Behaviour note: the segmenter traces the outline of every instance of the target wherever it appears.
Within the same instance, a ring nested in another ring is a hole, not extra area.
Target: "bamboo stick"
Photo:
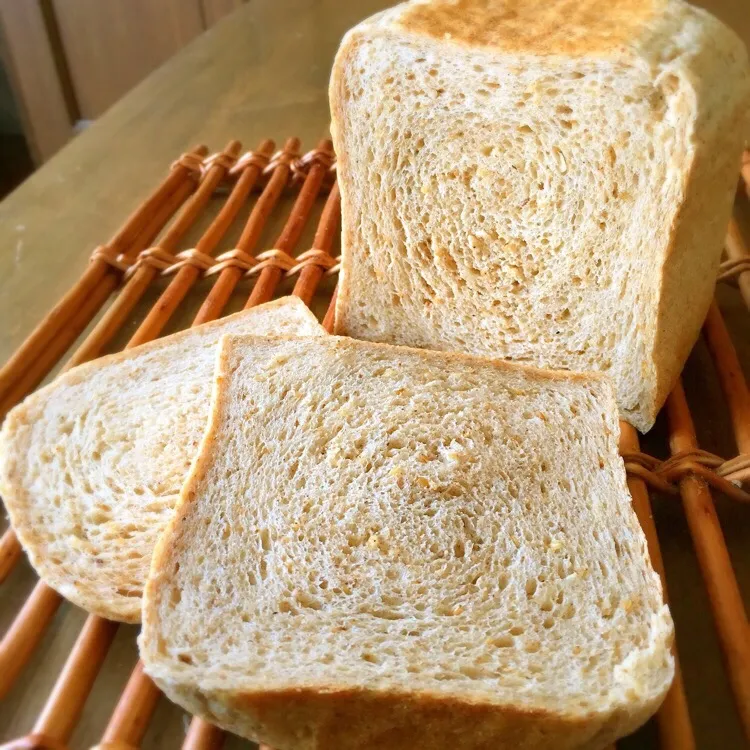
[[[33,653],[57,610],[62,600],[60,596],[39,580],[3,638],[0,648],[0,701],[5,697],[23,668]]]
[[[9,527],[0,540],[0,585],[4,582],[21,557],[22,551],[21,545],[11,527]]]
[[[44,350],[29,366],[9,392],[0,402],[0,418],[10,409],[38,385],[89,323],[92,317],[90,308],[99,303],[87,299],[73,316],[61,329]],[[190,194],[193,188],[189,184],[185,184],[169,197],[162,207],[147,224],[132,246],[132,256],[145,249],[161,230],[169,219]],[[119,285],[119,276],[114,273],[105,277],[94,293],[104,300]],[[86,360],[88,356],[85,349],[80,348],[66,364],[66,368]],[[103,291],[103,287],[107,287],[108,292]],[[93,341],[89,335],[87,341]],[[100,304],[94,312],[98,311]]]
[[[681,495],[691,535],[713,611],[714,619],[725,660],[725,664],[745,734],[750,740],[750,643],[746,613],[710,491],[703,480],[689,476],[680,481]],[[666,402],[672,455],[682,451],[693,450],[699,447],[681,381],[679,381]]]
[[[291,213],[283,229],[273,246],[274,248],[290,254],[299,240],[316,199],[327,173],[327,167],[315,162],[311,167],[296,200]],[[283,272],[279,267],[268,266],[261,271],[245,306],[245,310],[272,299],[274,289],[282,278]],[[333,155],[331,140],[323,140],[318,144],[317,149],[328,152]]]
[[[340,196],[338,183],[334,183],[320,218],[313,242],[313,248],[325,251],[329,254],[340,219]],[[305,303],[309,305],[315,293],[317,287],[325,272],[323,268],[317,265],[309,265],[301,270],[293,291],[294,295],[300,297]]]
[[[149,341],[158,336],[185,296],[201,275],[201,270],[194,266],[187,265],[182,267],[172,279],[169,285],[151,310],[129,342],[130,347]],[[196,245],[196,250],[207,255],[212,254],[236,217],[256,183],[262,172],[262,166],[255,164],[246,166],[219,213]],[[274,147],[273,141],[263,140],[256,152],[265,157],[270,157]]]
[[[329,334],[333,334],[336,301],[338,289],[338,285],[333,292],[322,325]]]
[[[0,644],[0,689],[8,690],[33,652],[59,604],[60,596],[52,590],[43,594],[39,593],[28,600]],[[140,268],[151,273],[143,273],[136,283],[130,283],[139,276],[138,271],[133,275],[113,304],[71,359],[76,364],[97,355],[102,347],[116,332],[125,320],[133,303],[132,290],[136,289],[142,294],[147,287],[143,280],[152,281],[157,271],[149,266]],[[218,162],[211,167],[195,193],[168,229],[162,247],[166,242],[168,251],[173,250],[209,201],[216,186],[225,177],[227,170],[226,166]],[[151,221],[140,240],[151,241],[159,226],[158,221]],[[97,303],[95,299],[85,305],[71,323],[71,327],[75,326],[79,318],[84,319],[88,314],[88,307]],[[237,154],[240,144],[233,140],[228,147],[231,157]],[[2,544],[11,546],[12,530],[7,531]],[[47,586],[41,581],[37,585],[35,591]],[[118,313],[128,306],[125,316]],[[57,603],[53,609],[50,603],[56,599]],[[6,662],[12,669],[2,669]],[[123,304],[123,293],[127,297]]]
[[[99,289],[95,290],[95,298],[83,305],[47,348],[31,365],[5,399],[0,399],[0,419],[42,380],[64,352],[80,334],[90,320],[90,309],[99,305],[100,295],[108,296],[117,285],[119,279],[113,273],[102,281]],[[133,256],[149,244],[161,230],[169,218],[188,196],[193,189],[186,182],[159,208],[133,243],[132,248]],[[20,558],[21,547],[12,528],[8,528],[0,541],[0,584],[6,579]],[[81,346],[65,365],[64,371],[86,360],[86,348]]]
[[[286,241],[281,247],[277,242],[276,247],[287,252],[291,250],[301,234],[315,199],[320,189],[325,172],[317,165],[313,165],[280,236]],[[218,730],[197,718],[190,734],[190,741],[193,747],[216,747],[222,735]],[[256,241],[271,209],[266,202],[259,211],[251,215],[239,246],[246,251],[248,243]],[[212,319],[219,314],[218,306],[221,296],[216,295],[211,306],[202,308],[196,320]],[[142,666],[139,661],[134,678],[146,694],[156,689],[145,676],[136,678],[136,673],[142,673]],[[267,275],[264,287],[265,293],[271,297],[281,276],[281,272],[273,275]],[[330,244],[336,224],[327,220],[329,238],[321,236],[321,241]],[[128,742],[124,738],[114,733],[107,738],[109,742]],[[124,696],[117,708],[125,714],[128,712],[127,702]],[[217,280],[226,288],[236,274]],[[273,185],[267,195],[274,196],[277,200],[280,193]],[[139,700],[138,692],[130,694],[129,700]],[[268,268],[261,272],[261,278],[264,272],[279,270],[274,268]],[[154,701],[150,708],[156,707]],[[314,191],[308,185],[314,185]],[[248,303],[247,307],[253,306]]]
[[[43,735],[63,743],[68,741],[77,723],[91,689],[117,630],[118,624],[98,617],[89,616],[42,711],[33,729],[33,734]]]
[[[161,694],[157,687],[144,672],[142,663],[139,661],[130,677],[125,689],[112,716],[103,736],[101,744],[96,746],[96,750],[124,750],[128,748],[138,748],[148,727],[149,722]]]
[[[711,306],[703,328],[704,335],[715,365],[722,389],[728,405],[737,447],[740,453],[750,453],[750,392],[734,346],[716,302],[713,302]]]
[[[73,727],[78,717],[76,711],[70,711],[68,702],[62,696],[78,696],[77,711],[81,710],[93,679],[98,671],[101,661],[106,653],[106,639],[101,638],[106,628],[117,628],[115,625],[94,617],[90,617],[68,662],[69,666],[60,677],[56,688],[48,701],[47,706],[35,730],[36,735],[43,734],[53,741],[58,731],[67,732],[67,726]],[[48,604],[47,609],[54,611],[60,603],[60,597],[40,582],[37,587],[36,594],[28,601],[37,616],[34,623],[36,631],[41,635],[44,629],[44,622],[49,620],[39,603]],[[146,677],[137,672],[133,679],[133,688],[124,695],[124,703],[126,707],[134,701],[140,700],[146,709],[152,702],[146,699],[150,691],[156,691]],[[304,220],[300,222],[300,215],[309,213],[310,206],[303,200],[296,203],[287,225],[287,235],[296,241],[304,225]],[[185,208],[168,232],[166,239],[177,239],[176,235],[191,222],[197,211],[190,211],[198,202],[202,195],[197,194]],[[68,683],[76,673],[75,665],[86,657],[87,649],[91,649],[91,657],[87,662],[90,668],[91,681],[84,679],[76,683],[72,691]],[[256,220],[246,235],[258,236],[269,213],[261,211],[256,213]],[[282,181],[278,178],[267,195],[275,200],[283,187]],[[28,626],[28,618],[17,618],[15,626]],[[39,638],[26,639],[26,645],[30,645],[29,654]],[[319,169],[312,168],[312,183],[317,182]],[[305,198],[310,195],[310,176],[308,176]],[[284,185],[288,177],[288,165],[280,170],[285,172],[283,181]],[[86,354],[79,351],[77,359],[82,360],[86,358]],[[15,670],[16,674],[26,659],[22,657],[18,662],[20,666]],[[113,717],[113,728],[119,726],[120,721]],[[270,213],[271,202],[267,199],[264,204]],[[101,660],[96,655],[97,647],[101,647]],[[114,332],[113,327],[109,327],[107,333],[111,336]],[[22,627],[25,633],[31,632],[30,627]],[[248,182],[247,177],[242,186],[243,192]],[[297,223],[299,231],[290,231]],[[208,194],[208,189],[204,187],[201,193]],[[214,225],[214,234],[218,233],[216,228],[221,225]],[[68,718],[61,724],[63,715]],[[10,629],[17,631],[22,628],[17,627]],[[229,225],[227,221],[222,230]],[[146,710],[145,714],[150,714],[150,710]],[[211,176],[210,172],[204,183]],[[20,654],[23,650],[14,652]],[[12,685],[12,679],[7,682]]]
[[[225,733],[220,729],[209,723],[195,717],[191,722],[187,736],[182,746],[182,750],[220,750],[224,743],[225,737]]]
[[[254,207],[238,241],[237,248],[249,254],[254,252],[262,232],[288,181],[290,173],[289,160],[299,151],[300,141],[296,138],[287,139],[282,151],[289,159],[282,159],[273,171],[270,179]],[[198,325],[215,319],[225,307],[235,287],[243,275],[243,271],[236,267],[227,267],[220,272],[218,278],[195,317],[192,325]]]
[[[137,706],[140,719],[147,725],[156,703],[157,689],[143,672],[142,663],[139,661],[131,677],[132,689],[128,689],[118,704],[116,715],[128,716],[131,711],[131,705]],[[305,199],[297,199],[282,232],[282,236],[286,235],[290,239],[284,250],[292,249],[293,243],[300,236],[322,182],[322,175],[319,179],[318,170],[315,174],[312,167],[299,194]],[[251,239],[258,236],[269,213],[258,213],[249,217],[245,234]],[[118,733],[119,724],[115,723],[105,738],[106,742],[132,744],[127,738]],[[193,738],[194,743],[204,738],[213,740],[217,734],[209,729],[204,730],[198,725],[195,730]],[[272,297],[276,283],[269,277],[266,287]],[[206,313],[215,317],[221,312],[215,302],[213,307]],[[310,201],[310,188],[305,189],[309,183],[315,185],[315,190]],[[162,310],[161,315],[167,314],[167,310]]]
[[[282,160],[275,170],[264,191],[253,209],[236,247],[248,253],[253,252],[263,229],[287,182],[290,171],[289,165]],[[221,272],[217,281],[198,313],[193,323],[195,325],[215,319],[221,312],[242,275],[241,269],[229,267]],[[223,744],[225,735],[222,731],[209,723],[197,717],[192,720],[183,748],[187,750],[218,750]],[[285,145],[283,150],[289,154],[296,153],[300,145],[298,139],[289,139]]]
[[[79,280],[48,313],[0,370],[0,400],[4,397],[15,381],[49,344],[71,316],[106,276],[112,275],[117,280],[117,274],[104,260],[96,260],[88,266]],[[142,227],[166,199],[182,186],[188,186],[188,193],[193,189],[194,181],[188,167],[178,163],[158,187],[126,220],[120,229],[110,241],[109,246],[115,253],[127,253]],[[192,153],[197,157],[204,155],[207,151],[204,146],[197,146]]]
[[[99,748],[131,746],[137,747],[145,732],[160,695],[158,689],[143,671],[143,665],[139,660],[130,678],[128,684],[109,723]],[[210,253],[214,250],[249,194],[260,173],[259,169],[252,167],[244,172],[221,211],[196,248],[202,252]],[[154,306],[148,327],[137,332],[135,337],[129,342],[129,346],[139,338],[156,337],[183,297],[184,292],[174,305]],[[266,141],[258,148],[261,153],[268,153],[273,147],[272,142]],[[211,312],[217,315],[221,312],[214,306]]]
[[[733,215],[730,221],[725,245],[729,259],[734,260],[746,259],[750,256],[737,222]],[[750,309],[750,271],[744,271],[737,277],[737,282],[741,293],[747,307]]]
[[[331,300],[322,324],[325,329],[330,333],[333,333],[334,329],[335,315],[335,310],[338,291],[338,285],[334,290]]]
[[[139,661],[136,665],[104,735],[100,748],[131,746],[138,747],[159,698],[159,691],[143,670],[143,664]],[[200,252],[209,252],[214,250],[258,178],[260,171],[251,166],[241,178],[221,212],[204,236],[209,238]],[[266,199],[267,210],[251,213],[244,234],[259,236],[272,207]],[[152,318],[148,331],[156,337],[176,307],[162,306],[157,302],[152,311],[158,310],[158,317]],[[223,308],[218,299],[206,309],[206,315],[213,319],[219,316]],[[288,165],[274,170],[274,176],[280,175],[285,185],[288,176]],[[260,145],[263,154],[274,147],[269,141]],[[199,742],[204,733],[197,727],[193,741]],[[211,726],[206,732],[207,737],[215,736],[218,730]],[[222,286],[227,287],[231,278],[224,276]],[[239,277],[233,282],[228,290],[230,294]],[[137,724],[133,724],[132,717],[137,717]],[[277,189],[272,186],[270,195]],[[131,346],[136,337],[127,344]],[[224,212],[228,204],[231,208]],[[193,321],[194,326],[200,323]],[[216,284],[222,282],[221,277]],[[270,194],[264,190],[264,195]],[[169,293],[169,287],[164,293]]]
[[[745,150],[742,157],[741,176],[741,181],[744,185],[745,192],[749,200],[750,198],[750,150]]]
[[[18,403],[36,387],[65,352],[80,335],[116,287],[116,277],[109,275],[83,301],[80,307],[67,322],[66,326],[38,357],[34,361],[10,390],[0,405],[0,420],[4,417],[10,409]]]
[[[18,673],[38,641],[38,637],[29,639],[28,634],[35,632],[41,634],[50,617],[46,616],[46,610],[39,605],[32,607],[34,617],[17,618],[11,634],[17,636],[9,640],[17,642],[8,644],[8,638],[4,639],[5,653],[14,653],[19,654],[25,651],[27,657],[19,659],[14,674]],[[125,706],[129,705],[130,701],[141,700],[141,708],[145,713],[150,715],[150,711],[145,711],[149,704],[147,699],[149,691],[153,689],[145,675],[141,676],[135,675],[133,687],[125,697]],[[182,213],[176,222],[179,232],[173,226],[170,231],[171,239],[176,242],[192,221],[197,214],[195,208],[197,201],[191,201],[193,210],[188,212],[189,206]],[[55,608],[59,605],[60,599],[57,594],[40,582],[37,586],[38,595],[30,602],[32,606],[36,602],[53,603]],[[95,632],[98,618],[90,617],[87,622],[85,632]],[[58,704],[53,695],[50,700],[48,712],[54,713]],[[87,642],[94,648],[96,644],[83,639],[79,652],[85,652]],[[27,645],[31,648],[15,650],[11,646],[18,646],[20,641],[24,641],[19,645]],[[212,230],[213,237],[217,233],[219,225],[215,225]],[[28,622],[29,618],[33,622],[34,628],[28,628]],[[91,660],[97,670],[96,660]],[[259,216],[264,221],[268,216]],[[212,176],[210,171],[206,181]],[[56,691],[58,699],[61,694]],[[259,217],[256,213],[256,224]],[[190,220],[185,219],[186,213]],[[260,233],[261,226],[256,230]],[[196,194],[199,199],[203,196]],[[83,360],[83,355],[78,357]],[[8,681],[11,685],[13,680]]]
[[[190,227],[207,203],[217,185],[226,176],[227,166],[217,162],[211,168],[195,194],[167,232],[166,238],[173,247]],[[11,654],[17,650],[20,640],[25,646],[31,642],[28,634],[38,635],[32,647],[24,650],[29,656],[49,621],[50,606],[44,609],[40,606],[33,610],[23,609],[10,631],[3,640],[0,656],[6,653]],[[69,661],[76,658],[76,664],[85,662],[93,672],[92,684],[108,648],[108,644],[98,660],[98,646],[103,643],[100,633],[117,625],[90,614]],[[68,695],[76,696],[81,700],[76,710],[80,713],[90,688],[86,681],[86,672],[81,673],[82,679],[80,684],[75,683],[75,671],[68,671],[67,666],[56,685],[65,685],[65,689],[55,689],[48,701],[45,713],[55,717],[59,714],[74,716]],[[231,141],[226,152],[232,157],[236,156],[241,146],[239,142]],[[93,354],[93,349],[86,340],[82,348],[85,354],[78,354],[78,360]],[[55,732],[48,729],[40,733],[57,739]],[[55,597],[59,600],[59,595],[52,592],[45,595],[44,601]],[[156,275],[155,268],[145,267],[151,273],[149,281]],[[107,333],[111,336],[116,331],[108,324]],[[86,661],[86,649],[90,650],[90,659]],[[33,630],[28,627],[29,621],[33,623]],[[73,726],[79,715],[75,714]],[[127,347],[133,346],[132,338]],[[46,585],[40,582],[36,588]],[[132,278],[139,276],[137,270]],[[98,334],[96,328],[91,336]],[[144,288],[139,282],[138,289]],[[19,671],[24,664],[20,662]],[[146,278],[149,274],[141,274]],[[9,640],[8,635],[14,636]]]
[[[77,361],[84,361],[96,357],[125,322],[135,306],[159,272],[154,266],[142,265],[133,273],[112,305],[101,319],[77,354]],[[210,200],[216,187],[225,178],[227,171],[226,166],[217,161],[208,171],[197,190],[175,220],[159,243],[159,247],[168,252],[174,253],[180,241],[204,209]],[[224,152],[235,157],[241,148],[239,142],[231,141]]]
[[[675,660],[675,676],[671,687],[657,715],[661,747],[665,750],[693,750],[696,746],[692,728],[686,696],[678,659],[676,643],[673,649]],[[627,481],[634,508],[646,537],[652,565],[661,578],[665,601],[669,601],[665,571],[656,528],[654,521],[647,487],[644,481],[636,477],[629,476]],[[621,420],[620,453],[638,452],[640,448],[638,434],[632,426]]]

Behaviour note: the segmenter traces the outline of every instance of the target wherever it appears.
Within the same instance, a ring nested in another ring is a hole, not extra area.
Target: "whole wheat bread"
[[[750,82],[745,47],[736,35],[707,12],[675,0],[430,0],[403,4],[371,18],[345,35],[333,68],[330,96],[343,213],[342,266],[334,330],[364,339],[497,356],[546,367],[607,372],[614,378],[621,415],[641,430],[648,429],[676,379],[704,320],[712,294],[736,181],[743,138],[747,137]]]
[[[226,729],[282,750],[467,750],[601,748],[640,725],[658,707],[672,679],[672,623],[626,488],[624,467],[617,450],[618,420],[612,385],[604,377],[547,372],[479,358],[366,343],[333,337],[304,340],[228,336],[222,339],[210,422],[173,518],[157,546],[145,592],[141,653],[147,671],[172,700]]]
[[[142,591],[155,542],[172,513],[179,490],[205,427],[209,409],[217,342],[226,332],[281,333],[318,335],[325,332],[305,305],[298,298],[285,298],[76,367],[26,399],[8,414],[0,434],[0,492],[18,536],[32,564],[44,581],[72,602],[93,613],[115,620],[139,622]]]

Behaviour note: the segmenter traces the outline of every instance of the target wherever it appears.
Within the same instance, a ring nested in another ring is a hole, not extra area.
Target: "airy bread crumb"
[[[626,488],[624,467],[617,449],[618,421],[613,389],[605,377],[540,371],[484,359],[324,337],[305,340],[227,336],[222,341],[210,422],[173,519],[156,549],[145,594],[141,654],[147,671],[174,702],[226,729],[281,750],[496,748],[600,748],[638,727],[658,706],[673,679],[672,623]]]
[[[750,131],[750,78],[745,47],[736,35],[707,12],[676,0],[432,0],[400,5],[360,24],[344,37],[333,68],[329,95],[342,205],[342,265],[334,331],[362,339],[495,356],[545,367],[608,373],[615,380],[621,416],[642,431],[648,430],[677,378],[702,325],[710,303],[732,203],[743,140]]]
[[[221,336],[226,332],[283,333],[322,335],[326,333],[300,299],[288,297],[76,367],[26,399],[8,414],[0,434],[0,492],[15,530],[35,570],[46,583],[69,600],[88,611],[113,620],[140,622],[142,591],[156,539],[171,516],[181,486],[204,429],[208,414],[216,346]]]

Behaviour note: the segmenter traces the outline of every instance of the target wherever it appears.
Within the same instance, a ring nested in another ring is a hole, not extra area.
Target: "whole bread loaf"
[[[542,371],[484,359],[327,337],[304,340],[227,336],[222,341],[210,421],[174,517],[157,546],[145,592],[141,653],[147,671],[172,700],[226,729],[281,750],[469,750],[601,748],[640,725],[657,708],[672,680],[672,623],[626,488],[624,467],[617,450],[618,420],[613,390],[606,377]]]
[[[343,210],[342,265],[335,330],[358,338],[496,356],[546,367],[605,372],[614,378],[621,416],[645,432],[652,424],[696,338],[710,303],[736,181],[743,138],[749,135],[750,78],[745,47],[735,34],[708,13],[678,0],[431,0],[402,4],[362,23],[345,36],[334,64],[329,94]]]
[[[102,617],[129,622],[140,622],[142,591],[156,540],[172,514],[180,488],[204,430],[209,411],[217,342],[226,332],[283,333],[320,336],[326,332],[298,298],[285,298],[76,367],[35,393],[9,413],[0,432],[0,492],[14,528],[34,568],[46,583],[77,605]]]

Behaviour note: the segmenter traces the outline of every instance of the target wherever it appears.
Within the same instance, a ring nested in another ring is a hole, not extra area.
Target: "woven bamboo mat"
[[[38,385],[74,364],[291,293],[303,298],[330,330],[337,270],[339,201],[331,143],[324,140],[306,154],[292,137],[277,150],[269,139],[244,154],[236,140],[211,157],[203,146],[178,158],[153,194],[138,207],[115,236],[94,251],[78,282],[44,319],[0,371],[0,416]],[[741,590],[750,587],[750,560],[746,555],[738,562],[739,582],[730,557],[750,529],[750,496],[741,485],[750,473],[750,398],[741,363],[750,364],[750,347],[745,340],[750,293],[750,259],[744,239],[747,228],[732,220],[717,298],[683,376],[641,450],[636,432],[624,424],[621,444],[634,505],[646,533],[655,567],[664,574],[661,551],[664,546],[679,648],[690,668],[684,683],[679,675],[658,717],[636,736],[619,742],[620,748],[657,746],[674,750],[695,747],[695,727],[703,738],[712,736],[706,708],[696,676],[709,680],[738,742],[750,737],[750,636]],[[191,721],[161,697],[137,664],[136,629],[84,614],[34,578],[11,529],[5,529],[0,546],[0,721],[0,740],[5,748],[128,748],[151,747],[204,749],[247,745],[197,720]],[[675,551],[675,527],[693,542]],[[670,562],[679,557],[694,574],[690,580]],[[750,191],[750,156],[743,169],[743,188]],[[749,196],[737,194],[743,206]]]

